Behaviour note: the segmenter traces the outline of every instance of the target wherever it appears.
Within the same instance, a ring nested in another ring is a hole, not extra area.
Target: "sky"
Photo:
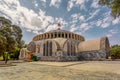
[[[106,6],[102,6],[98,5],[98,0],[0,0],[0,16],[6,17],[6,18],[11,20],[12,22],[12,24],[18,25],[21,27],[23,36],[23,40],[27,43],[29,43],[35,35],[41,34],[51,30],[55,30],[58,28],[57,23],[61,23],[61,29],[73,32],[77,34],[79,34],[85,37],[86,40],[90,40],[95,39],[106,36],[108,37],[110,41],[110,45],[120,44],[120,17],[115,19],[111,16],[111,9]]]

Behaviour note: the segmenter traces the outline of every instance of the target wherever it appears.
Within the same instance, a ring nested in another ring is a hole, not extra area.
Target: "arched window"
[[[65,33],[65,38],[67,38],[67,33]]]
[[[55,33],[55,39],[57,37],[57,33]]]
[[[75,56],[76,52],[75,45],[75,43],[71,42],[67,42],[67,55],[70,56]]]
[[[45,56],[45,44],[43,44],[43,56]]]
[[[71,49],[72,50],[71,53],[72,56],[75,56],[75,43],[72,43],[71,46],[72,46]]]
[[[38,47],[38,53],[40,53],[40,45],[38,45],[37,49]]]
[[[76,56],[76,46],[74,44],[74,56]]]
[[[73,49],[74,45],[72,43],[71,45],[71,56],[73,56]]]
[[[58,37],[60,37],[60,33],[58,33]]]
[[[67,42],[67,55],[70,56],[71,52],[70,46],[71,47],[69,42]]]
[[[71,38],[71,35],[69,33],[69,38]]]
[[[52,42],[50,42],[49,45],[49,50],[50,52],[49,56],[52,56]]]
[[[62,38],[64,38],[65,37],[63,32],[62,34]]]
[[[53,38],[53,32],[51,35],[51,38]]]
[[[72,34],[72,39],[74,39],[74,34]]]
[[[45,46],[46,50],[46,56],[48,56],[48,45],[49,47],[48,42],[47,40],[46,44],[46,48]]]
[[[52,56],[52,42],[48,42],[48,40],[43,46],[43,56]]]

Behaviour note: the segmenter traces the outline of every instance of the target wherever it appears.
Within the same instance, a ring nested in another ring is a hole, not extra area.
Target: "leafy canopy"
[[[120,15],[120,0],[99,0],[99,4],[103,6],[108,6],[111,10],[111,15],[115,18],[119,17]]]
[[[22,31],[20,27],[16,25],[12,25],[11,21],[3,17],[0,17],[0,53],[7,52],[5,51],[10,52],[15,52],[16,48],[16,47],[21,48],[23,47],[24,41],[22,39]]]
[[[115,58],[119,58],[120,60],[120,46],[119,45],[116,45],[112,46],[110,50],[111,56],[113,56]]]

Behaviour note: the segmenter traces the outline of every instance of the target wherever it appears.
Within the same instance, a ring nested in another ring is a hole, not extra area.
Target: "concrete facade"
[[[48,61],[69,61],[86,60],[102,60],[106,59],[109,55],[109,41],[107,37],[104,37],[99,39],[87,41],[85,41],[85,38],[83,36],[76,34],[63,30],[53,30],[55,31],[51,31],[43,34],[38,35],[33,38],[33,41],[30,42],[27,49],[33,53],[33,54],[37,56],[39,60]]]

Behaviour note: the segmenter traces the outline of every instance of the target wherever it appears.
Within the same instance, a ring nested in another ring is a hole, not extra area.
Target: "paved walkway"
[[[55,66],[59,66],[69,68],[81,70],[92,71],[102,71],[114,73],[120,74],[120,61],[80,61],[82,62],[78,61],[80,62],[37,62],[36,64],[50,65]]]
[[[118,61],[87,61],[84,61],[80,62],[24,62],[26,63],[18,62],[17,62],[12,63],[16,65],[17,66],[4,67],[0,67],[0,80],[120,80],[120,76],[119,72],[120,68],[120,62]]]

